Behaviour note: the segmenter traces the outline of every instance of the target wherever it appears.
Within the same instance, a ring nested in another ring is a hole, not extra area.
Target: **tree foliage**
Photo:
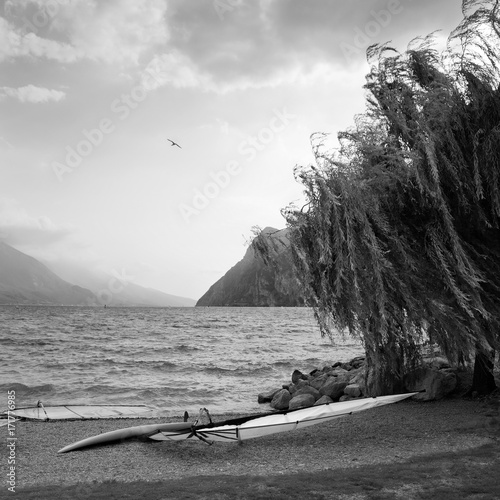
[[[352,128],[338,134],[340,148],[324,152],[323,134],[311,136],[317,165],[296,169],[296,175],[304,185],[308,204],[301,209],[290,207],[283,211],[288,224],[298,274],[312,297],[312,304],[323,334],[330,334],[332,326],[358,336],[364,342],[369,369],[368,385],[373,395],[400,389],[402,375],[420,362],[422,342],[429,339],[440,346],[453,362],[469,361],[478,346],[499,348],[500,304],[500,94],[499,82],[500,0],[464,0],[463,5],[464,19],[448,39],[447,50],[440,54],[434,49],[431,36],[413,41],[403,54],[385,45],[371,46],[367,53],[371,67],[367,80],[367,111],[357,118]]]

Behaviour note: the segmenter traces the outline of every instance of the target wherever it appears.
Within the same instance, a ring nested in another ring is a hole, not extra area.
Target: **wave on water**
[[[203,368],[202,372],[210,374],[230,376],[235,377],[246,377],[254,375],[261,376],[266,373],[271,373],[273,369],[271,365],[264,364],[257,367],[247,366],[236,366],[231,368],[227,368],[216,366],[210,366]]]
[[[55,341],[44,339],[31,338],[23,339],[16,339],[15,341],[11,338],[0,338],[0,344],[4,343],[7,344],[11,344],[14,342],[17,346],[21,346],[25,347],[30,346],[36,346],[34,347],[42,346],[53,345]]]
[[[182,344],[176,346],[163,348],[166,350],[188,351],[198,351],[203,350],[203,348],[194,346],[192,345]]]
[[[45,404],[75,403],[84,404],[146,404],[167,411],[178,408],[193,409],[209,405],[212,412],[258,411],[257,394],[264,389],[279,387],[289,380],[294,369],[308,372],[326,360],[346,361],[360,354],[361,349],[349,339],[347,348],[340,339],[335,346],[327,344],[320,334],[311,311],[306,308],[116,308],[22,307],[23,326],[14,318],[20,311],[0,306],[0,322],[10,338],[0,340],[3,354],[8,363],[0,367],[0,379],[13,381],[0,384],[0,391],[16,390],[16,403],[34,404],[39,399]]]
[[[106,358],[103,363],[103,360],[98,360],[99,365],[108,367],[113,366],[117,366],[131,368],[135,366],[145,366],[149,368],[155,369],[176,368],[179,366],[175,363],[166,360],[146,359],[124,360],[115,360],[111,358]],[[84,365],[89,365],[92,363],[86,363]]]
[[[21,383],[14,382],[10,383],[6,383],[0,384],[0,389],[3,393],[14,390],[17,393],[21,393],[25,396],[40,395],[48,394],[52,393],[55,389],[55,385],[49,383],[40,385],[30,386]]]

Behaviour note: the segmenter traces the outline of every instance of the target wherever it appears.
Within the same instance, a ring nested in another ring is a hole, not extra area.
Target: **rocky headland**
[[[198,300],[196,306],[266,307],[290,307],[303,306],[305,301],[303,290],[294,274],[290,244],[287,229],[281,230],[267,227],[261,232],[270,240],[268,260],[264,260],[257,250],[255,239],[248,248],[242,260],[226,272],[224,276],[211,286],[207,292]]]

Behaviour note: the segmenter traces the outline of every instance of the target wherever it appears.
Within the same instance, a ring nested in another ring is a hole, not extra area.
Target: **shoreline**
[[[167,479],[185,479],[196,476],[262,476],[352,468],[378,464],[395,464],[413,458],[438,453],[455,453],[497,442],[499,437],[498,420],[485,403],[477,400],[451,398],[438,401],[418,402],[409,400],[369,410],[303,429],[250,440],[241,445],[220,443],[209,446],[198,440],[175,442],[156,442],[136,439],[62,454],[56,453],[59,449],[80,439],[121,428],[167,421],[164,419],[137,419],[39,422],[25,421],[16,422],[17,445],[16,450],[17,463],[16,490],[20,491],[24,488],[87,483],[146,481],[161,481]],[[214,421],[232,418],[241,414],[211,415]],[[6,468],[7,460],[2,460],[2,469]],[[180,417],[167,420],[182,421]]]

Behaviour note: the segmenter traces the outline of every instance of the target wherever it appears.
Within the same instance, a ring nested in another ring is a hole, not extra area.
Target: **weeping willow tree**
[[[464,19],[448,39],[447,50],[440,54],[433,48],[432,36],[414,41],[403,54],[385,45],[371,46],[368,51],[371,70],[367,77],[367,112],[356,118],[353,128],[338,135],[340,146],[334,151],[327,151],[321,133],[311,136],[316,165],[296,169],[295,174],[304,185],[307,203],[303,208],[289,207],[283,211],[289,228],[295,263],[300,280],[307,289],[322,333],[328,335],[333,327],[344,330],[361,339],[366,350],[368,390],[372,396],[402,390],[403,374],[409,372],[421,362],[422,346],[427,342],[438,344],[451,361],[458,364],[471,361],[478,350],[483,353],[500,346],[500,92],[499,83],[500,1],[464,0],[463,5]]]

